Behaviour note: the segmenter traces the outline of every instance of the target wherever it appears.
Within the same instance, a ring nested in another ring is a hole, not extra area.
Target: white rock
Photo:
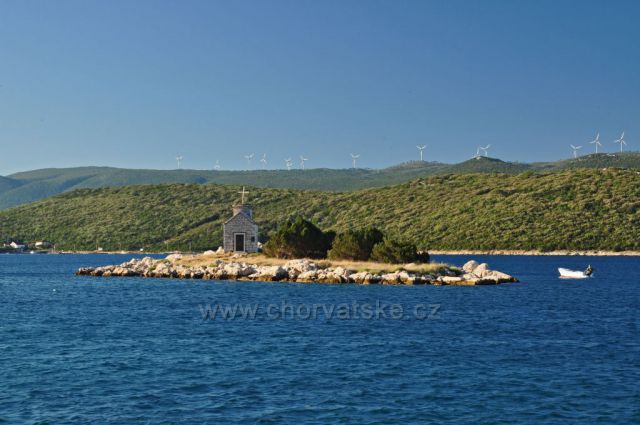
[[[382,274],[381,277],[381,282],[384,284],[397,284],[401,283],[400,276],[401,275],[397,272],[393,273]]]
[[[351,274],[352,274],[352,271],[349,270],[342,267],[336,267],[333,271],[335,274],[347,277]]]
[[[318,277],[319,274],[317,270],[308,270],[310,271],[303,272],[298,275],[296,279],[296,281],[306,282],[311,281],[315,281],[319,278]]]
[[[401,283],[406,284],[414,284],[416,281],[416,276],[405,271],[402,271],[398,273],[398,277]]]
[[[249,276],[253,279],[269,281],[277,281],[285,279],[289,277],[287,270],[280,266],[266,266],[262,267],[259,267],[256,272]],[[257,275],[257,278],[253,277]]]
[[[474,260],[470,260],[464,264],[462,268],[464,272],[471,273],[475,270],[475,268],[479,266],[479,264],[478,262]]]
[[[438,279],[447,284],[454,284],[460,282],[462,282],[464,279],[461,277],[448,276],[444,276]]]
[[[293,271],[298,273],[302,273],[314,270],[318,270],[316,264],[309,261],[305,259],[301,259],[297,260],[292,260],[285,263],[284,268],[288,269],[290,272]]]
[[[484,272],[484,276],[482,276],[483,280],[491,280],[495,282],[496,283],[501,283],[516,282],[517,280],[508,274],[497,271],[489,271],[485,273]]]
[[[325,273],[319,273],[318,277],[318,281],[320,282],[329,283],[347,283],[349,279],[345,276],[341,274],[339,274],[334,271],[328,271]]]
[[[484,274],[490,271],[487,263],[483,263],[474,268],[473,273],[474,274],[477,276],[482,277],[484,277]]]
[[[354,282],[360,284],[365,284],[370,283],[371,279],[373,275],[368,272],[365,271],[356,273],[350,275],[350,279]]]
[[[231,278],[246,277],[257,272],[257,270],[253,266],[236,263],[228,263],[220,266],[224,273]]]

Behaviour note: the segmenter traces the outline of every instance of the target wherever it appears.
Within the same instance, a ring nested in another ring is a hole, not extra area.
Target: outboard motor
[[[592,267],[590,266],[592,265],[588,265],[588,266],[584,273],[586,274],[584,275],[591,276],[592,272],[594,271]]]

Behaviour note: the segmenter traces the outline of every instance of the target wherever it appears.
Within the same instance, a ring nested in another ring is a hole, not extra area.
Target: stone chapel
[[[223,249],[227,252],[239,252],[254,253],[258,251],[258,225],[254,222],[252,212],[251,206],[245,202],[245,197],[248,193],[243,186],[241,194],[241,203],[233,206],[233,216],[223,224]]]

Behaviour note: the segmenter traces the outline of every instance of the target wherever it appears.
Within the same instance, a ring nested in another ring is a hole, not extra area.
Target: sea
[[[471,258],[519,278],[521,283],[477,287],[345,285],[79,277],[72,273],[79,267],[121,263],[132,255],[0,255],[0,424],[65,424],[69,423],[142,424],[539,424],[640,424],[640,259],[635,257],[437,256],[432,259],[460,266]],[[595,277],[583,280],[560,280],[556,268],[585,269],[591,263]]]

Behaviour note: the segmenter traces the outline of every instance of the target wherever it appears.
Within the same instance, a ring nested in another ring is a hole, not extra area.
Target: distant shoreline
[[[491,255],[514,256],[640,256],[640,251],[615,251],[593,250],[561,250],[549,251],[527,250],[429,250],[429,255]]]
[[[640,256],[640,251],[616,251],[594,250],[559,250],[549,251],[527,250],[428,250],[429,255],[483,255],[506,256],[607,256],[616,256],[631,257]],[[87,255],[103,254],[110,255],[166,255],[174,253],[190,255],[197,254],[202,254],[195,252],[169,251],[163,252],[116,251],[38,251],[33,254],[64,254]],[[30,254],[29,250],[22,252],[5,252],[5,254]]]

